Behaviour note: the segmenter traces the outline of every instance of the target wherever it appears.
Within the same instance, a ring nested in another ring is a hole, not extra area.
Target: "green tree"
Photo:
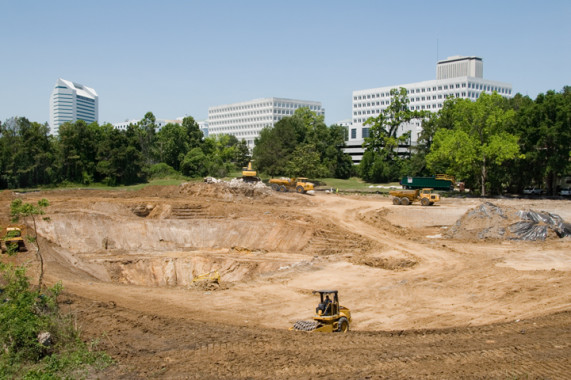
[[[172,167],[176,170],[180,170],[180,164],[189,148],[188,140],[186,137],[186,130],[182,125],[170,123],[162,128],[157,134],[155,143],[158,161],[165,163]]]
[[[32,122],[23,117],[10,118],[6,123],[0,125],[0,188],[29,187],[47,184],[55,182],[58,174],[55,162],[55,153],[47,124]]]
[[[122,185],[128,185],[142,182],[146,180],[146,171],[145,160],[141,151],[139,143],[138,127],[134,126],[129,126],[125,132],[114,128],[111,124],[107,124],[101,127],[101,142],[98,150],[96,159],[97,165],[97,172],[101,179],[104,183],[111,186]]]
[[[255,146],[253,150],[253,158],[259,171],[273,176],[284,175],[287,171],[286,167],[291,155],[299,143],[297,139],[305,128],[301,119],[287,117],[277,122],[273,127],[269,126],[262,129],[259,137],[255,139]]]
[[[206,165],[206,156],[201,148],[196,147],[190,150],[185,156],[181,164],[181,170],[183,174],[188,176],[195,177],[205,177],[208,173],[208,169]]]
[[[293,152],[291,160],[288,161],[286,168],[286,174],[290,177],[294,177],[303,176],[313,178],[324,177],[328,175],[328,170],[321,162],[320,156],[314,145],[308,144],[304,144],[297,147]]]
[[[204,138],[203,132],[201,131],[199,126],[193,117],[189,116],[183,118],[182,125],[185,130],[186,135],[185,136],[185,140],[188,145],[187,149],[189,150],[201,146],[203,142]]]
[[[195,120],[190,116],[184,118],[181,124],[169,123],[156,133],[156,137],[154,145],[154,149],[156,158],[159,162],[164,162],[178,171],[185,156],[190,150],[197,147],[201,147],[204,139],[203,134]]]
[[[424,119],[428,114],[423,111],[410,111],[406,88],[395,89],[390,89],[391,101],[389,106],[381,111],[378,116],[371,117],[363,124],[369,127],[369,136],[364,139],[365,152],[359,168],[362,178],[367,181],[382,182],[393,180],[399,177],[403,163],[403,152],[405,157],[411,157],[410,148],[405,152],[398,151],[401,146],[411,146],[410,131],[399,134],[399,128],[415,119]]]
[[[508,132],[515,117],[515,112],[509,107],[506,99],[495,93],[491,95],[483,93],[474,103],[468,99],[460,99],[448,105],[452,110],[454,123],[452,129],[440,128],[435,134],[430,153],[426,157],[428,167],[434,170],[454,175],[458,178],[464,178],[469,187],[471,181],[473,185],[479,185],[481,195],[486,196],[488,181],[491,172],[496,171],[504,162],[517,158],[519,153],[518,137]]]
[[[246,167],[251,159],[250,151],[247,142],[243,138],[236,146],[234,161],[236,164],[238,168]]]
[[[571,169],[570,163],[571,131],[571,87],[567,86],[561,92],[549,91],[544,94],[539,94],[533,103],[527,97],[515,98],[512,102],[518,111],[517,118],[517,123],[514,128],[514,133],[518,133],[521,137],[521,150],[526,155],[513,166],[520,172],[514,176],[519,181],[520,191],[523,186],[533,183],[540,186],[545,182],[551,194],[556,194],[557,181],[560,177],[568,174]]]
[[[28,236],[28,240],[36,245],[36,252],[40,265],[38,284],[38,288],[42,289],[44,270],[44,260],[40,248],[37,232],[36,217],[45,214],[45,208],[49,206],[49,201],[45,199],[42,199],[35,204],[29,203],[24,203],[19,197],[11,202],[10,209],[11,218],[13,222],[17,222],[22,218],[30,217],[33,223],[32,223],[34,235],[32,236]],[[49,218],[44,218],[44,220],[49,220]]]
[[[345,128],[335,125],[328,128],[324,122],[324,117],[304,107],[296,110],[293,116],[284,118],[276,123],[273,127],[267,127],[262,130],[259,137],[255,141],[253,156],[258,171],[274,176],[279,175],[289,175],[293,172],[306,176],[319,173],[319,176],[336,176],[340,178],[348,178],[352,172],[352,164],[350,156],[345,154],[342,150],[345,144],[347,132]],[[300,155],[306,159],[310,159],[316,165],[313,170],[300,163]],[[308,172],[304,173],[298,172],[298,168],[305,167]]]
[[[325,149],[321,157],[322,162],[328,170],[328,176],[332,176],[336,178],[348,179],[353,173],[353,163],[351,157],[343,151],[348,137],[348,131],[346,127],[335,125],[331,125],[327,131]]]
[[[99,180],[96,170],[97,162],[97,154],[101,141],[101,137],[99,125],[95,122],[88,125],[84,120],[79,120],[75,122],[69,122],[62,124],[59,128],[59,152],[63,178],[69,181],[86,184]]]
[[[145,165],[149,166],[154,163],[155,163],[153,157],[156,153],[153,150],[155,142],[156,131],[157,127],[156,122],[156,118],[152,112],[147,112],[142,120],[141,119],[134,130],[138,141]]]

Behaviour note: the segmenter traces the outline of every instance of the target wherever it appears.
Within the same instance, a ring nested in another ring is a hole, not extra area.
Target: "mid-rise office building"
[[[49,124],[51,134],[58,135],[60,125],[66,122],[73,122],[79,120],[83,120],[88,123],[90,123],[98,121],[98,96],[94,89],[80,84],[59,78],[56,83],[50,97],[50,120]]]
[[[233,135],[240,140],[244,139],[250,148],[253,148],[255,139],[259,136],[261,130],[267,126],[272,126],[282,118],[292,116],[297,108],[307,107],[318,115],[324,115],[325,111],[320,102],[280,98],[268,98],[256,99],[244,102],[209,107],[208,114],[208,132],[209,136],[213,136],[225,134]]]
[[[369,125],[363,125],[368,118],[378,116],[391,103],[390,89],[406,88],[409,102],[410,110],[423,110],[435,112],[441,109],[445,100],[450,97],[457,98],[466,98],[474,101],[484,92],[490,93],[495,92],[506,97],[512,97],[512,86],[508,83],[488,80],[483,78],[483,60],[478,57],[472,57],[454,56],[438,62],[437,66],[436,79],[420,82],[353,91],[352,106],[352,124],[349,128],[349,138],[345,152],[351,155],[354,163],[360,163],[364,150],[362,146],[365,138],[369,136]],[[398,135],[411,131],[411,145],[416,145],[423,123],[419,120],[414,120],[399,127]]]

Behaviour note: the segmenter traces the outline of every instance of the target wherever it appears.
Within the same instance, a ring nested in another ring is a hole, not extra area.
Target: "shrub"
[[[79,332],[74,328],[70,317],[60,315],[57,303],[57,296],[61,293],[62,288],[60,283],[44,291],[31,289],[24,267],[16,267],[0,263],[0,327],[0,373],[10,378],[22,377],[27,378],[48,378],[63,377],[97,363],[110,363],[108,355],[89,350],[79,337]],[[49,333],[50,340],[49,344],[40,344],[38,337],[40,333]]]

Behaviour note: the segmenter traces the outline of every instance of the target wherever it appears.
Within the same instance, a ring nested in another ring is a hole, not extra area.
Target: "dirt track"
[[[566,378],[571,370],[571,246],[569,238],[530,242],[496,239],[449,239],[442,237],[459,218],[483,201],[475,199],[446,199],[434,207],[393,206],[388,198],[374,195],[355,197],[319,193],[313,197],[269,192],[222,188],[218,185],[195,184],[178,187],[148,188],[139,192],[59,191],[24,194],[25,201],[48,198],[50,222],[40,222],[39,231],[47,259],[47,280],[62,280],[64,287],[63,308],[76,313],[86,338],[97,338],[119,363],[104,374],[112,377],[215,378],[463,378]],[[316,303],[311,289],[334,288],[340,291],[341,303],[351,309],[354,321],[349,334],[316,335],[286,331],[296,319],[310,319]],[[571,221],[570,200],[492,200],[496,205],[549,211]],[[192,276],[217,269],[223,277],[221,288],[207,289],[192,286]],[[7,210],[12,194],[4,191],[0,197],[0,210]],[[33,251],[20,256],[19,260],[33,260]]]

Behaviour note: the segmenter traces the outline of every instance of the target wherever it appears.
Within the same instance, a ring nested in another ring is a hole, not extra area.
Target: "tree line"
[[[571,173],[571,87],[566,86],[559,92],[549,91],[533,100],[520,94],[508,99],[496,94],[483,94],[475,101],[458,98],[448,99],[437,113],[410,110],[406,89],[391,89],[392,102],[384,111],[364,122],[370,133],[364,140],[364,154],[360,165],[354,166],[349,155],[343,152],[348,134],[347,128],[337,125],[326,126],[323,117],[306,108],[299,108],[295,113],[262,130],[251,153],[246,142],[230,135],[205,138],[193,117],[185,117],[180,124],[169,124],[158,130],[153,112],[148,112],[141,121],[122,131],[109,124],[86,123],[82,120],[61,125],[57,136],[50,136],[47,124],[32,122],[23,117],[11,118],[0,125],[0,188],[21,188],[69,183],[88,184],[95,182],[111,185],[126,185],[144,182],[155,176],[181,175],[189,177],[223,177],[254,160],[255,168],[261,173],[272,176],[303,176],[313,178],[347,178],[356,175],[369,182],[377,183],[397,181],[405,175],[420,176],[440,173],[452,175],[481,195],[519,192],[526,186],[546,187],[551,193],[555,193],[559,179]],[[411,132],[399,133],[399,128],[414,120],[422,122],[422,130],[415,145],[410,144]]]
[[[128,126],[126,130],[115,129],[111,124],[100,125],[96,122],[88,124],[81,120],[61,124],[58,136],[50,135],[48,125],[30,121],[23,117],[12,118],[0,125],[0,188],[20,188],[71,183],[81,184],[102,183],[109,185],[127,185],[144,182],[156,175],[180,174],[191,177],[210,175],[223,176],[236,167],[248,163],[249,151],[245,142],[227,135],[216,138],[205,138],[196,121],[191,117],[184,118],[181,124],[170,123],[157,131],[156,117],[149,111],[140,122]]]
[[[103,183],[110,186],[142,183],[155,176],[180,175],[190,177],[202,177],[206,176],[223,177],[247,165],[252,156],[245,140],[239,140],[233,135],[205,137],[193,117],[185,117],[180,124],[171,122],[158,130],[155,116],[149,111],[140,122],[128,126],[125,130],[117,129],[110,124],[87,123],[81,120],[61,124],[57,136],[50,135],[48,125],[30,121],[24,117],[12,118],[0,125],[0,188],[25,188],[47,185]],[[339,176],[347,179],[353,171],[350,158],[341,151],[346,137],[346,129],[338,126],[326,127],[322,117],[306,108],[298,110],[292,117],[281,120],[273,127],[266,127],[260,134],[254,154],[258,171],[272,175],[301,175],[319,177]]]

